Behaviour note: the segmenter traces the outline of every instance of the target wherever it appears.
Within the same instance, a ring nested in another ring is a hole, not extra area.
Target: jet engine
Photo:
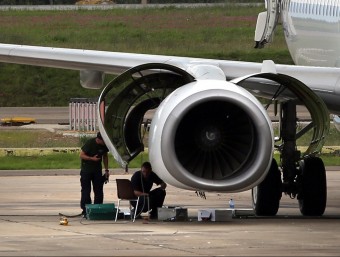
[[[260,182],[266,174],[272,161],[273,145],[273,134],[270,120],[267,113],[255,97],[242,88],[232,83],[220,80],[197,80],[181,87],[172,92],[159,106],[152,120],[149,138],[149,157],[155,171],[161,178],[174,186],[186,189],[193,189],[209,191],[237,192],[249,189]]]

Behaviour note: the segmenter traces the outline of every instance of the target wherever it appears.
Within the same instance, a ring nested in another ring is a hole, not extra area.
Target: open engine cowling
[[[237,192],[247,190],[260,183],[266,175],[272,161],[274,143],[271,122],[266,112],[259,101],[245,89],[233,83],[226,81],[224,73],[217,66],[201,65],[196,64],[185,69],[168,64],[151,63],[135,67],[122,74],[108,84],[99,98],[98,112],[100,116],[99,127],[105,142],[111,153],[119,164],[125,169],[131,160],[144,150],[144,145],[142,133],[143,117],[147,110],[157,108],[156,112],[153,117],[149,133],[149,158],[155,172],[166,182],[180,188],[194,190],[229,192]]]
[[[178,88],[162,102],[154,116],[151,125],[149,139],[149,157],[155,171],[162,179],[175,186],[186,189],[196,189],[210,191],[235,192],[250,189],[264,178],[272,160],[273,146],[273,134],[270,120],[266,112],[256,98],[247,91],[229,82],[218,80],[199,80]]]

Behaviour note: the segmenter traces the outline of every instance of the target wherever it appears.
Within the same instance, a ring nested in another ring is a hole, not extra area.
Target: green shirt
[[[101,157],[110,150],[104,145],[98,144],[96,142],[96,138],[91,138],[93,139],[88,140],[81,149],[85,154],[91,157],[96,156],[96,155]],[[102,159],[99,161],[83,160],[82,158],[81,163],[81,170],[87,172],[102,170]]]

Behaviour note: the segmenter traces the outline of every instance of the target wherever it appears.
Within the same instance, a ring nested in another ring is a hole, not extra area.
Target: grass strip
[[[55,153],[51,154],[38,156],[4,156],[0,157],[0,170],[21,170],[44,169],[80,169],[80,162],[79,153]],[[129,168],[139,168],[143,162],[148,160],[147,154],[142,153],[129,163]],[[118,164],[113,158],[112,156],[109,156],[109,165],[110,169],[117,168],[121,168]]]

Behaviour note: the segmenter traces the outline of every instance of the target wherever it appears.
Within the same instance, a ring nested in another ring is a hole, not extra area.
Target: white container
[[[187,221],[188,219],[188,213],[187,208],[177,207],[165,207],[161,208],[157,208],[158,214],[158,220],[167,221]]]
[[[227,221],[232,219],[233,217],[234,210],[230,209],[206,209],[202,210],[198,210],[198,221]]]

